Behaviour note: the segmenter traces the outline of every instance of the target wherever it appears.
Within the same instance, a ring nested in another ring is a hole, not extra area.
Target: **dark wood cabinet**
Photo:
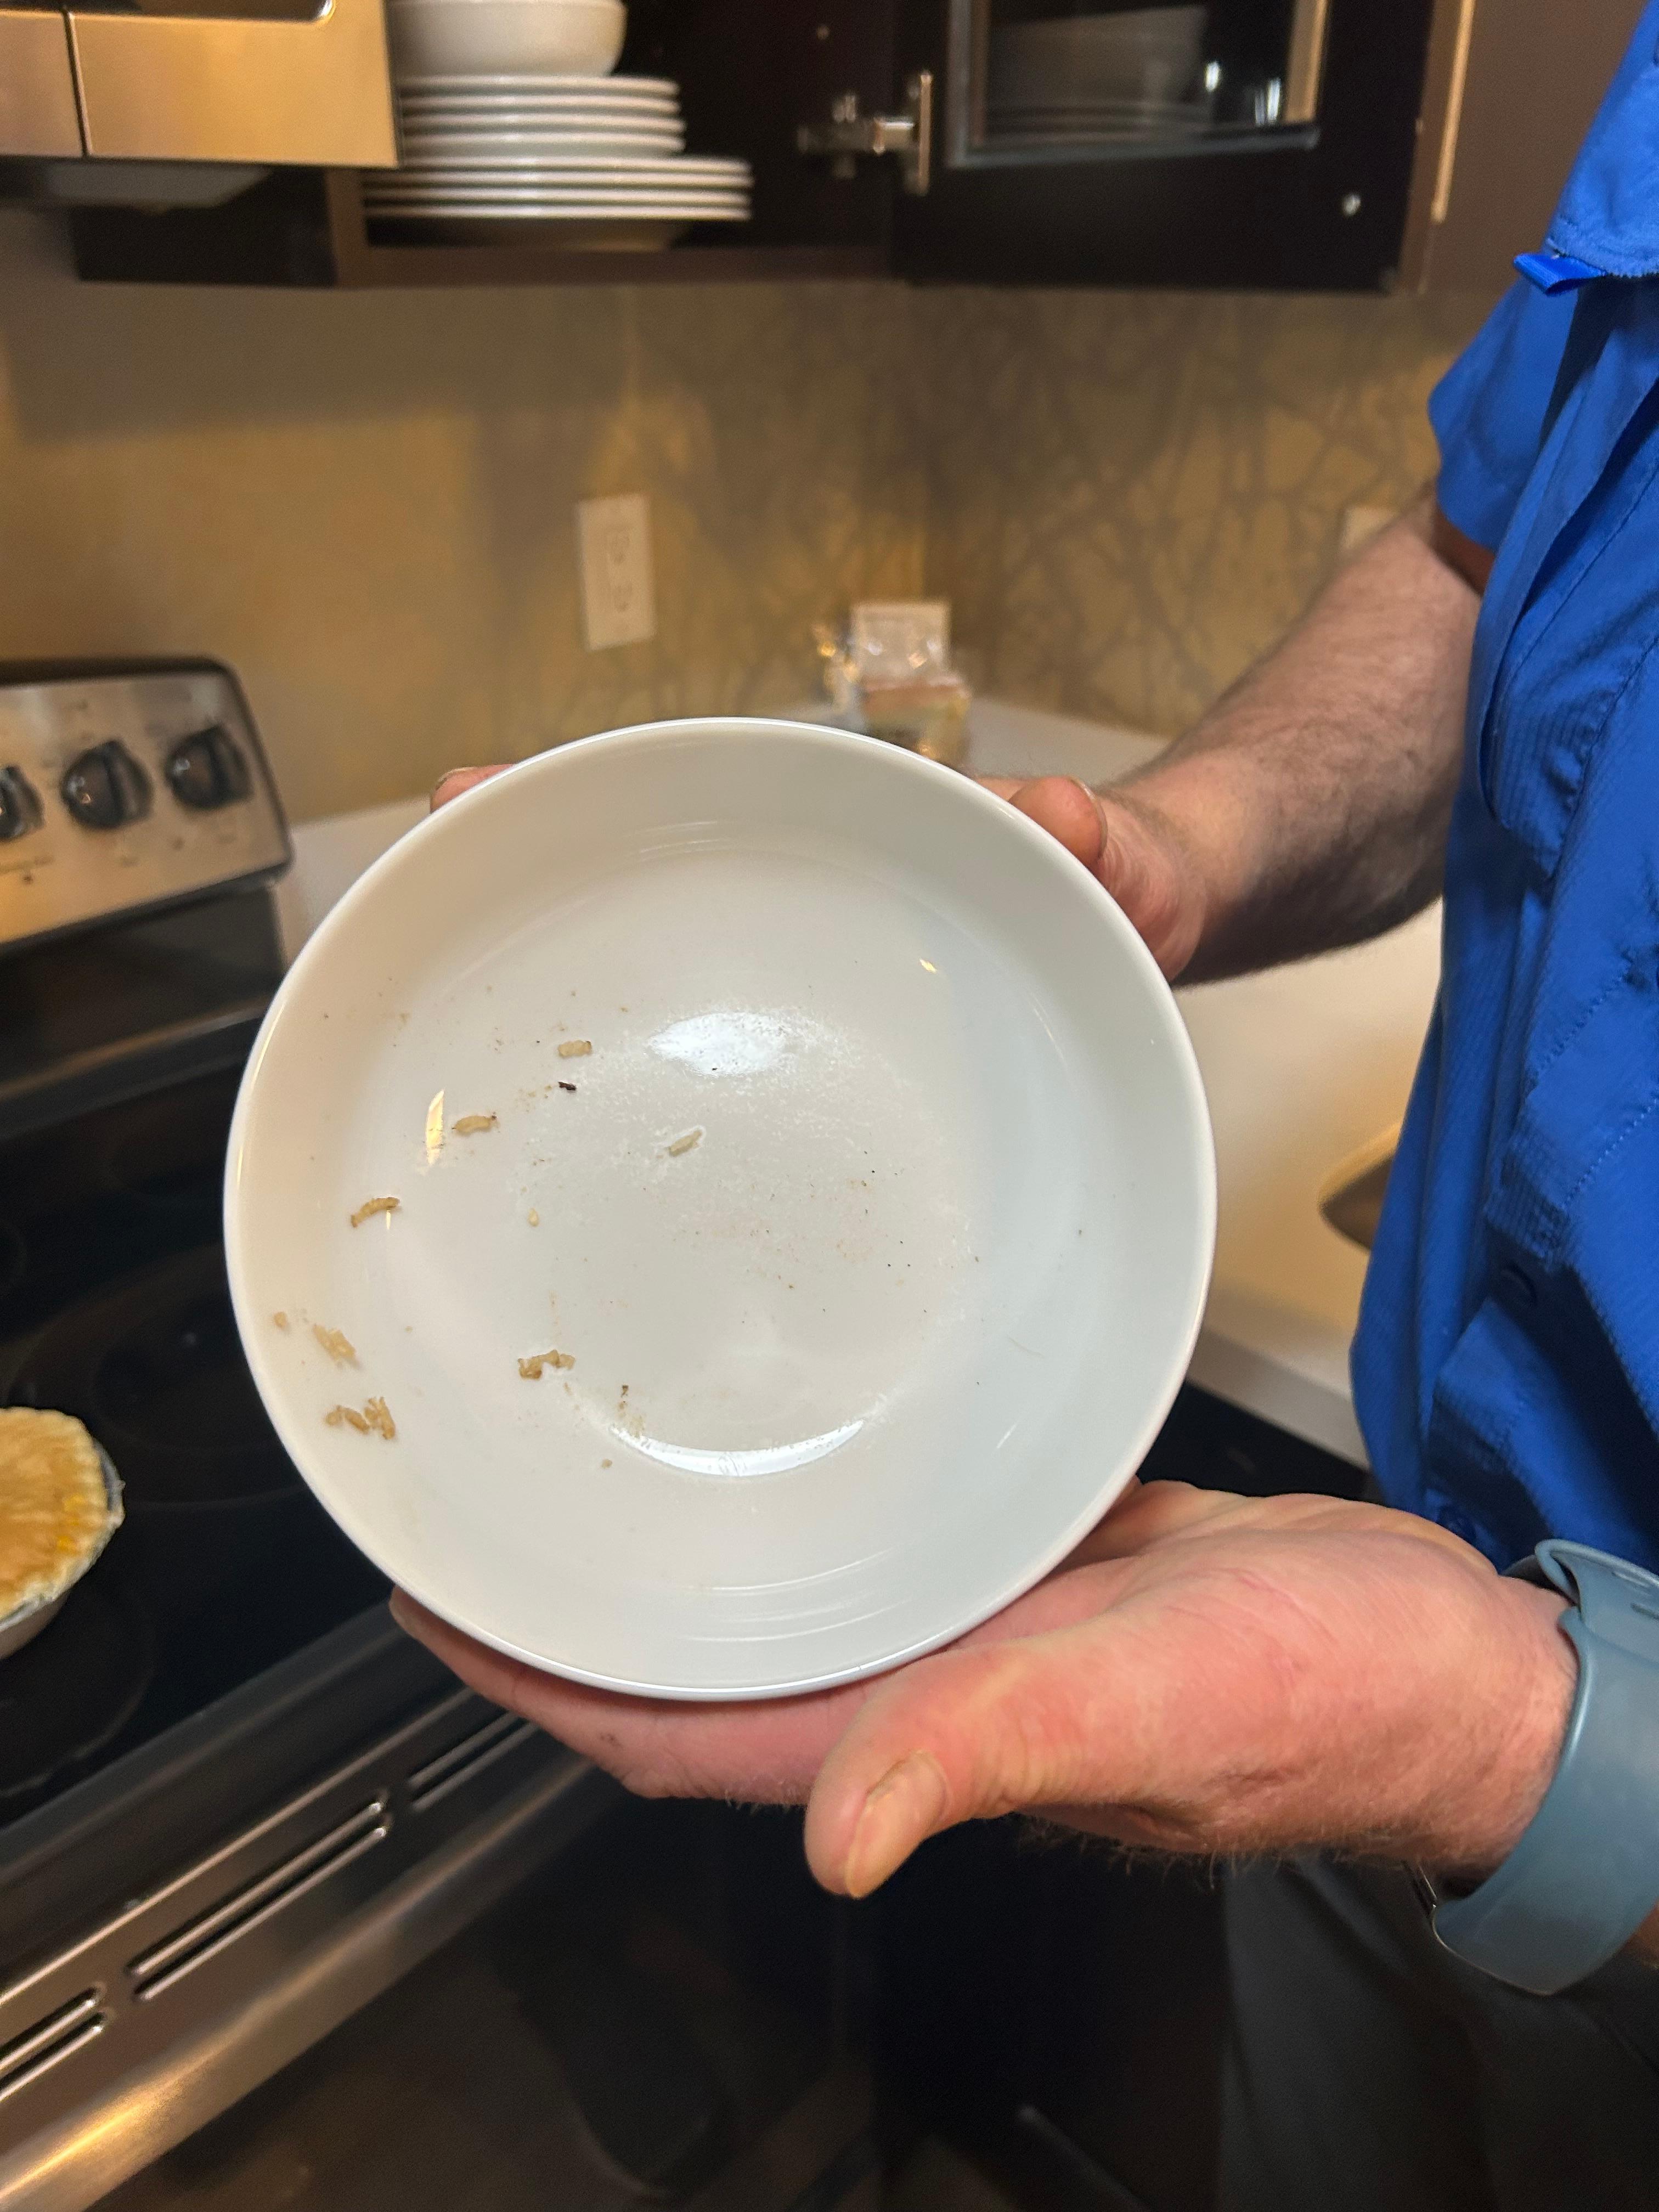
[[[1111,117],[1105,101],[1060,111],[1050,135],[1042,131],[1042,109],[1004,108],[1004,114],[1038,117],[1036,130],[996,129],[995,41],[1021,27],[1012,6],[1006,27],[986,20],[997,0],[906,0],[900,27],[899,74],[930,66],[942,88],[937,154],[928,195],[898,199],[895,259],[902,274],[925,280],[1368,290],[1390,284],[1398,266],[1414,155],[1431,9],[1430,0],[1243,0],[1208,9],[1202,55],[1215,83],[1209,101],[1167,100],[1161,124],[1150,100],[1144,119],[1126,112],[1121,129],[1087,128],[1091,116]]]
[[[680,84],[692,151],[744,155],[756,175],[752,221],[740,227],[696,228],[659,253],[575,252],[543,245],[435,244],[416,226],[366,222],[356,173],[281,169],[222,208],[154,212],[85,208],[70,217],[77,268],[86,278],[345,286],[893,276],[915,282],[1370,291],[1430,283],[1497,287],[1513,252],[1532,244],[1636,14],[1636,0],[1167,0],[1133,8],[1115,0],[632,0],[623,72],[671,76]]]
[[[1414,181],[1401,268],[1413,289],[1496,292],[1508,282],[1513,257],[1541,246],[1553,210],[1580,144],[1627,47],[1643,0],[1443,0],[1437,10],[1427,76],[1422,158]]]

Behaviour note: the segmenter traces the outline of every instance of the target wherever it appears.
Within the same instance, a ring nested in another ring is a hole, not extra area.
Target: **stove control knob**
[[[15,764],[0,768],[0,842],[11,842],[40,828],[45,812],[39,797],[21,769]]]
[[[245,757],[228,732],[216,724],[179,739],[168,754],[165,769],[168,785],[179,803],[194,810],[210,811],[249,799],[252,782]]]
[[[151,809],[151,787],[148,774],[118,740],[110,739],[85,750],[65,769],[59,789],[70,815],[85,828],[100,830],[113,830],[145,817]]]

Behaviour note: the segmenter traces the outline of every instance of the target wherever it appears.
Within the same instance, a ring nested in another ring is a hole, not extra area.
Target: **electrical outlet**
[[[655,635],[655,613],[647,499],[641,494],[579,501],[576,513],[586,647],[591,651],[649,640]]]

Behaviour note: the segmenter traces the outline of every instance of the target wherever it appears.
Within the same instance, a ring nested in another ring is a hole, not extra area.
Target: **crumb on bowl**
[[[518,1364],[520,1376],[526,1379],[539,1379],[544,1368],[550,1368],[556,1371],[573,1369],[575,1364],[575,1357],[554,1349],[546,1352],[520,1359]]]
[[[318,1343],[336,1364],[356,1364],[357,1357],[355,1346],[343,1333],[337,1328],[313,1323],[313,1334]]]
[[[374,1396],[368,1399],[361,1411],[346,1404],[337,1404],[324,1415],[325,1425],[332,1427],[348,1426],[361,1435],[377,1434],[389,1441],[396,1438],[396,1425],[384,1398]]]
[[[494,1112],[483,1114],[471,1114],[461,1116],[452,1124],[452,1133],[460,1136],[469,1136],[493,1129],[498,1126],[498,1117]]]
[[[556,1048],[559,1058],[567,1060],[590,1055],[593,1048],[590,1039],[570,1039],[560,1042]]]
[[[351,1213],[349,1218],[351,1227],[356,1228],[372,1217],[381,1214],[388,1215],[400,1209],[401,1200],[395,1196],[381,1196],[369,1199]]]

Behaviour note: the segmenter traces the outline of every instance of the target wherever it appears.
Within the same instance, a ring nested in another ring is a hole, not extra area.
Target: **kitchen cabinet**
[[[1569,8],[1556,0],[1458,0],[1437,8],[1426,76],[1420,157],[1415,171],[1401,258],[1404,281],[1416,289],[1498,291],[1510,280],[1513,257],[1540,246],[1568,171],[1630,40],[1642,0],[1577,0]]]
[[[0,8],[0,161],[52,164],[46,176],[25,168],[20,182],[72,199],[154,190],[155,179],[114,164],[193,164],[195,173],[175,188],[192,197],[212,197],[211,172],[270,162],[390,164],[397,160],[384,14],[380,0],[174,0],[168,6],[112,5],[106,0],[60,7],[36,0]]]
[[[77,267],[84,277],[352,286],[890,275],[920,282],[1376,290],[1426,283],[1496,287],[1514,251],[1535,242],[1566,162],[1628,33],[1636,0],[1585,0],[1569,12],[1549,0],[1223,0],[1129,9],[1122,0],[633,0],[622,70],[678,81],[693,152],[745,155],[755,168],[754,219],[734,234],[696,226],[670,251],[649,255],[426,243],[414,228],[366,222],[355,172],[279,168],[227,205],[157,212],[88,208],[71,217]]]
[[[895,262],[905,274],[930,280],[1368,289],[1384,284],[1395,264],[1413,158],[1431,14],[1426,0],[1241,0],[1212,6],[1202,19],[1195,76],[1146,66],[1141,101],[1115,105],[1114,48],[1073,37],[1045,57],[1032,18],[1051,9],[1045,0],[906,0],[898,28],[901,75],[932,67],[939,92],[932,189],[896,199]],[[1068,73],[1076,105],[1057,106]],[[1112,16],[1073,17],[1073,23],[1111,25]]]
[[[35,157],[79,156],[83,149],[65,20],[53,10],[0,7],[0,145],[9,154]]]

